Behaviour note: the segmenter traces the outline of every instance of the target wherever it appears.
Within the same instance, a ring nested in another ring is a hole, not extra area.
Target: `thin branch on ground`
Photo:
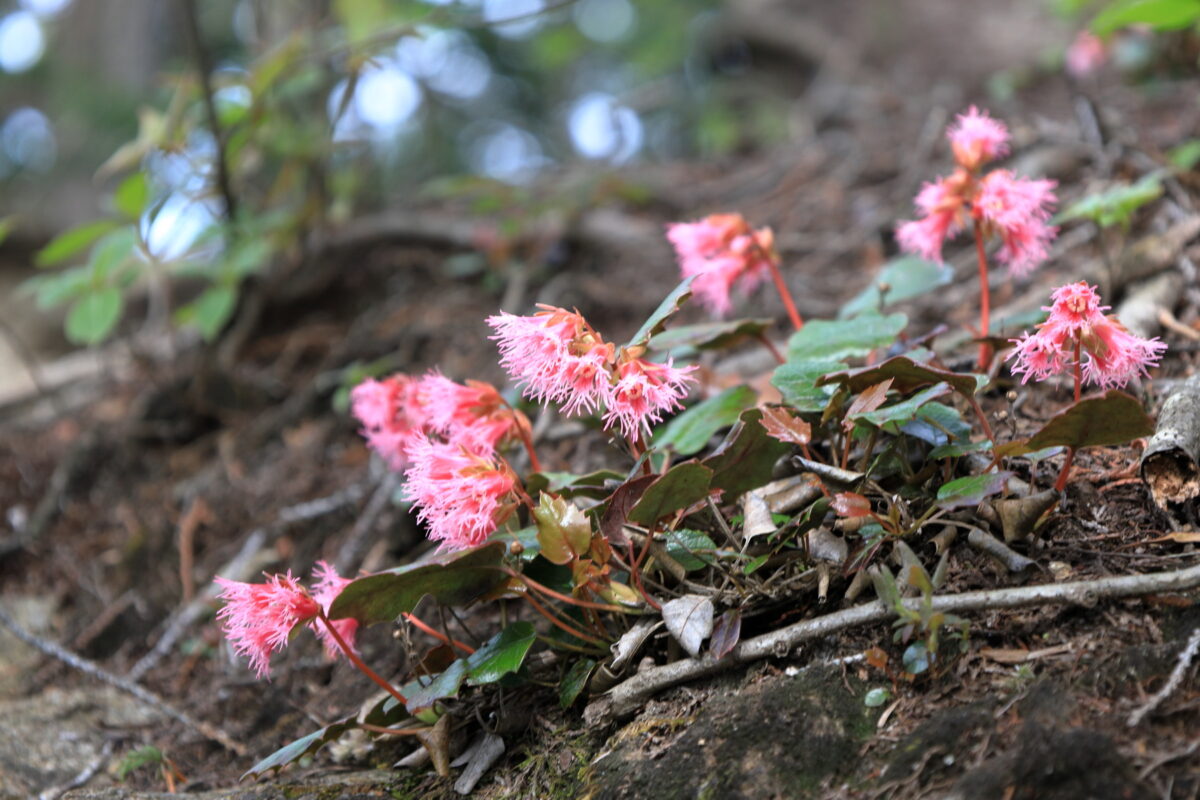
[[[67,650],[55,642],[45,639],[25,630],[4,610],[0,607],[0,623],[19,639],[43,653],[87,675],[117,688],[167,716],[196,731],[206,738],[219,744],[241,757],[248,755],[248,749],[221,730],[178,709],[161,697],[138,684],[113,674],[94,662]]]
[[[1128,717],[1127,722],[1128,727],[1135,727],[1149,714],[1155,710],[1158,706],[1179,688],[1200,649],[1200,627],[1197,627],[1192,633],[1180,654],[1173,670],[1164,686]]]
[[[885,621],[895,617],[895,611],[877,600],[830,614],[800,622],[742,642],[724,659],[687,659],[645,670],[613,688],[606,701],[612,714],[621,718],[632,713],[657,692],[677,684],[718,674],[741,664],[787,653],[804,641],[833,634],[852,627]],[[953,595],[939,595],[932,598],[932,610],[955,613],[1060,604],[1091,606],[1100,600],[1189,590],[1200,586],[1200,569],[1200,565],[1182,570],[1063,583],[969,592]],[[924,600],[920,598],[908,598],[904,604],[916,610]]]
[[[102,746],[101,751],[94,759],[84,766],[82,770],[65,783],[47,788],[39,794],[37,800],[57,800],[68,791],[84,786],[100,771],[111,756],[114,748],[114,743],[113,739],[107,739]]]

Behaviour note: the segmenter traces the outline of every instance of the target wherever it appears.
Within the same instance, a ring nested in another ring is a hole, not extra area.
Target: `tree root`
[[[655,693],[681,683],[718,674],[739,665],[772,656],[783,657],[800,643],[856,626],[885,621],[895,616],[895,610],[876,601],[800,622],[740,643],[727,657],[717,660],[707,656],[697,659],[687,659],[647,669],[619,684],[598,701],[606,706],[593,712],[601,718],[622,718],[632,714]],[[1159,573],[1114,577],[1085,581],[967,592],[959,594],[933,596],[933,610],[953,613],[1016,608],[1042,604],[1069,604],[1092,606],[1100,600],[1188,590],[1200,587],[1200,564],[1186,569]],[[921,602],[921,598],[908,598],[904,603],[915,609]]]

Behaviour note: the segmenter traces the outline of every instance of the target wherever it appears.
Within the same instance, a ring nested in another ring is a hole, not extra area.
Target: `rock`
[[[339,800],[377,800],[381,798],[408,800],[416,797],[396,788],[397,773],[375,770],[363,771],[302,778],[291,778],[210,791],[188,792],[184,795],[153,792],[135,791],[114,787],[93,790],[83,789],[70,791],[61,800],[179,800],[180,796],[195,800],[328,800],[333,797]]]

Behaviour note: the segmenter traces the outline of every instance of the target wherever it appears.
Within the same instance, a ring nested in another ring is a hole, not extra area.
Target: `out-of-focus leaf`
[[[721,429],[733,425],[743,410],[754,405],[757,397],[753,390],[744,385],[733,387],[682,412],[655,433],[653,444],[656,448],[671,448],[680,455],[692,455],[703,449],[714,434]]]
[[[963,477],[942,485],[938,490],[936,502],[939,507],[948,510],[965,507],[975,507],[986,497],[1001,493],[1005,488],[1008,479],[1013,476],[1011,472],[1001,471]]]
[[[138,171],[124,179],[115,190],[113,197],[113,203],[117,211],[132,221],[138,221],[149,200],[149,186],[144,172]]]
[[[832,391],[824,388],[821,381],[825,376],[845,369],[846,364],[840,361],[828,360],[807,361],[797,360],[791,360],[775,369],[771,382],[781,393],[785,402],[799,412],[823,412],[828,405]]]
[[[695,658],[699,656],[701,644],[712,633],[715,613],[711,600],[699,595],[684,595],[662,605],[662,616],[668,631],[688,654]]]
[[[851,320],[811,320],[790,338],[787,353],[789,362],[832,360],[867,356],[872,350],[892,345],[907,323],[907,317],[902,313],[888,315],[864,314]]]
[[[677,464],[648,486],[628,513],[627,519],[648,526],[667,516],[703,500],[707,497],[714,471],[696,461]]]
[[[72,305],[67,315],[64,328],[67,338],[75,344],[94,345],[106,339],[119,320],[123,305],[123,301],[120,291],[113,287],[103,287],[88,292],[77,299]]]
[[[770,481],[774,465],[777,460],[791,451],[791,446],[770,437],[761,423],[762,411],[758,409],[751,409],[742,413],[738,422],[715,451],[701,463],[713,471],[710,487],[724,490],[724,501],[731,501],[746,491],[762,486]]]
[[[39,268],[57,265],[71,258],[86,249],[99,238],[120,225],[117,220],[104,219],[81,224],[58,235],[36,254],[35,263]]]
[[[1200,163],[1200,139],[1192,138],[1171,149],[1168,155],[1168,159],[1175,168],[1182,171],[1190,171]]]
[[[1192,26],[1200,19],[1200,0],[1116,0],[1105,7],[1094,17],[1090,25],[1092,32],[1101,37],[1107,36],[1120,29],[1133,25],[1145,25],[1159,31],[1178,30]]]
[[[175,317],[177,324],[195,327],[206,341],[214,341],[236,308],[237,296],[236,287],[225,285],[216,285],[208,288],[198,297],[190,303],[181,307],[176,312]]]
[[[871,708],[882,706],[890,697],[889,689],[878,687],[868,691],[864,698],[864,705]]]
[[[1163,192],[1163,187],[1160,174],[1150,173],[1132,185],[1128,184],[1119,185],[1098,193],[1089,195],[1074,203],[1055,217],[1054,222],[1059,223],[1076,219],[1088,219],[1103,227],[1118,225],[1127,226],[1136,210],[1161,196]]]
[[[442,604],[457,605],[469,602],[503,581],[505,577],[498,569],[506,547],[502,542],[490,542],[473,549],[438,556],[426,562],[405,566],[357,579],[346,585],[330,607],[329,616],[334,619],[354,618],[363,624],[391,621],[406,612],[411,612],[424,596],[431,595]]]
[[[773,323],[773,319],[745,319],[709,322],[676,327],[662,332],[652,337],[649,342],[649,349],[664,352],[680,348],[709,349],[720,349],[734,346],[748,339],[760,337]]]
[[[718,617],[714,625],[708,650],[719,660],[729,654],[740,641],[741,627],[741,611],[737,609],[729,609]]]
[[[934,661],[934,654],[931,654],[924,641],[917,641],[909,645],[905,650],[902,656],[903,667],[909,674],[917,675],[927,671]]]
[[[881,294],[879,284],[887,285],[887,291],[882,296],[884,307],[921,295],[948,284],[953,280],[953,269],[948,265],[930,261],[913,256],[905,256],[892,261],[885,265],[873,283],[840,309],[838,317],[843,319],[867,312],[884,310],[880,307]]]
[[[650,316],[625,347],[641,347],[646,345],[652,337],[661,331],[667,322],[691,295],[691,285],[696,276],[690,276],[684,280],[673,289]]]
[[[89,255],[88,266],[94,281],[98,284],[109,282],[119,269],[129,263],[132,257],[136,241],[136,236],[132,226],[124,226],[105,235],[96,242]]]

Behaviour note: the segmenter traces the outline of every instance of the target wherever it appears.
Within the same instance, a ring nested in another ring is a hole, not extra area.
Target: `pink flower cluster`
[[[752,229],[740,214],[715,214],[695,222],[670,224],[667,229],[667,237],[674,246],[683,277],[697,276],[691,287],[698,301],[716,315],[723,316],[732,308],[731,293],[735,286],[741,294],[748,294],[765,280],[773,264],[778,263],[773,234],[770,228]]]
[[[250,666],[260,678],[270,678],[270,654],[280,651],[288,644],[292,632],[297,625],[305,624],[317,634],[331,658],[340,653],[341,649],[325,624],[317,619],[321,612],[327,613],[334,600],[350,580],[339,577],[333,567],[323,561],[317,563],[314,573],[316,582],[310,594],[289,571],[282,575],[267,575],[267,583],[251,584],[218,577],[214,580],[221,588],[220,598],[226,603],[216,616],[222,623],[223,632],[237,653],[248,658]],[[341,619],[331,623],[348,646],[354,649],[358,623],[355,619]]]
[[[1017,277],[1029,273],[1048,257],[1048,245],[1057,232],[1049,223],[1052,207],[1056,200],[1053,181],[1021,178],[1001,168],[980,176],[983,165],[1008,153],[1008,131],[1002,123],[971,106],[946,132],[958,168],[950,175],[925,184],[913,202],[922,216],[917,220],[900,222],[895,235],[902,250],[941,262],[943,244],[971,224],[978,224],[983,235],[999,237],[1002,245],[997,257]]]
[[[642,426],[659,422],[664,413],[679,408],[693,378],[689,375],[696,367],[675,368],[671,362],[660,364],[641,358],[642,348],[623,348],[619,351],[610,343],[606,343],[579,313],[552,307],[543,307],[537,314],[523,317],[504,313],[489,318],[488,323],[494,329],[502,364],[514,380],[524,385],[524,396],[543,402],[561,403],[564,413],[593,412],[605,407],[604,420],[606,430],[619,423],[624,436],[632,440],[639,439]]]
[[[363,433],[371,447],[395,470],[403,470],[411,461],[407,450],[413,441],[429,434],[435,434],[461,445],[472,452],[490,452],[519,435],[521,427],[529,427],[523,415],[508,408],[494,387],[484,382],[468,381],[465,385],[457,383],[434,371],[420,378],[398,373],[383,380],[366,379],[351,391],[351,411],[363,426]]]
[[[1081,30],[1076,36],[1068,48],[1065,55],[1065,66],[1067,73],[1076,78],[1082,78],[1098,70],[1108,58],[1108,49],[1104,41],[1087,30]]]
[[[1130,333],[1115,319],[1104,314],[1108,307],[1100,305],[1100,299],[1094,288],[1082,281],[1060,287],[1052,295],[1053,305],[1044,309],[1050,312],[1047,320],[1038,326],[1035,334],[1026,333],[1014,340],[1015,348],[1007,358],[1014,360],[1013,373],[1023,375],[1022,384],[1033,378],[1039,381],[1078,367],[1083,380],[1104,388],[1123,387],[1132,379],[1147,374],[1148,367],[1156,366],[1167,345],[1156,338],[1147,340]]]
[[[368,444],[396,470],[406,470],[406,494],[418,509],[418,519],[427,524],[430,539],[441,542],[442,549],[461,549],[477,545],[512,513],[515,478],[495,450],[529,431],[529,423],[523,414],[510,408],[492,385],[474,380],[461,385],[434,371],[419,379],[399,374],[380,381],[369,379],[355,387],[351,395],[352,411],[363,425]]]

